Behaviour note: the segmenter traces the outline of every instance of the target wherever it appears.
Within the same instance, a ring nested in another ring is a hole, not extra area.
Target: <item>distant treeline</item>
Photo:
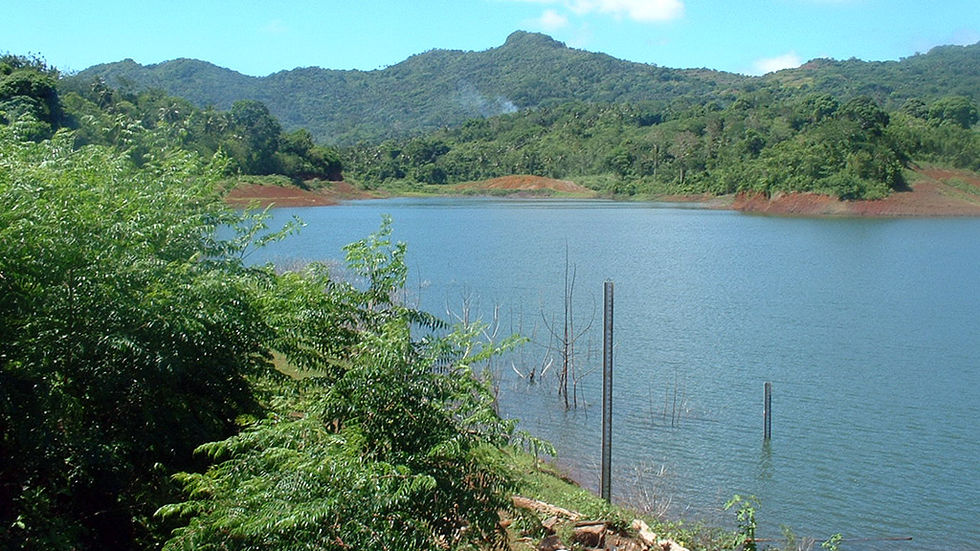
[[[97,77],[122,90],[161,89],[203,107],[229,109],[236,100],[249,99],[263,102],[287,129],[308,128],[318,143],[343,146],[420,136],[446,127],[458,127],[469,119],[556,106],[570,102],[593,104],[663,102],[679,113],[686,106],[718,101],[724,106],[731,93],[777,82],[806,93],[828,93],[844,103],[857,96],[868,96],[888,111],[898,110],[908,99],[918,97],[930,102],[947,95],[964,95],[980,103],[980,43],[968,46],[943,46],[897,61],[876,61],[815,59],[800,67],[756,77],[705,69],[678,69],[622,60],[603,54],[571,48],[545,35],[520,31],[512,33],[501,46],[483,51],[430,50],[377,71],[335,70],[313,67],[298,68],[261,77],[249,76],[199,60],[179,59],[146,66],[128,60],[91,67],[68,79],[88,83]]]
[[[619,194],[652,193],[710,193],[798,191],[825,193],[847,199],[878,198],[904,186],[903,168],[913,161],[937,163],[972,170],[980,169],[980,137],[973,128],[978,118],[976,105],[968,96],[946,96],[929,102],[915,97],[889,113],[867,95],[844,101],[826,93],[807,92],[771,81],[733,93],[717,101],[681,106],[656,102],[599,104],[573,103],[469,121],[462,126],[411,139],[344,149],[347,177],[366,186],[393,184],[447,184],[525,173],[579,181],[601,191]]]
[[[62,127],[74,129],[77,143],[111,145],[125,151],[138,163],[161,150],[175,146],[207,156],[220,152],[230,159],[230,171],[245,174],[283,174],[297,180],[346,178],[366,188],[449,184],[516,174],[532,174],[576,181],[602,192],[619,195],[798,191],[824,193],[846,199],[876,199],[905,186],[902,169],[917,161],[973,170],[980,170],[980,136],[975,129],[978,118],[976,101],[969,95],[910,97],[891,109],[868,95],[841,95],[814,90],[818,83],[800,82],[791,72],[778,79],[756,79],[722,91],[717,84],[702,98],[690,90],[661,100],[545,102],[539,106],[488,117],[477,117],[412,138],[362,142],[339,150],[317,144],[305,128],[286,132],[264,104],[254,100],[236,100],[227,111],[196,106],[158,90],[122,92],[100,80],[65,79],[39,59],[7,55],[0,62],[0,120],[34,125],[33,135],[40,140]],[[834,63],[832,69],[867,67],[857,62]],[[875,88],[852,83],[850,88],[865,91]],[[915,67],[905,60],[894,68]]]
[[[314,179],[340,179],[341,166],[338,154],[334,149],[315,144],[311,134],[303,128],[285,133],[281,125],[262,103],[250,100],[235,101],[227,112],[211,108],[199,109],[186,100],[168,95],[158,90],[123,92],[111,88],[99,79],[86,83],[77,80],[61,79],[57,70],[36,57],[7,55],[0,58],[0,122],[33,126],[30,134],[36,139],[50,138],[59,128],[72,129],[78,146],[90,144],[110,145],[124,151],[139,165],[157,151],[176,146],[209,157],[220,151],[230,159],[229,171],[253,175],[282,174],[299,180]]]

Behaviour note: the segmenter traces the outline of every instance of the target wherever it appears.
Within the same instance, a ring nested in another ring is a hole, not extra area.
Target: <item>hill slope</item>
[[[705,69],[672,69],[620,60],[604,54],[573,49],[542,34],[519,31],[510,35],[502,46],[479,52],[433,50],[410,57],[399,64],[377,71],[333,70],[310,67],[278,72],[264,77],[251,77],[201,61],[180,59],[144,67],[130,60],[94,66],[69,79],[79,86],[101,77],[111,86],[134,89],[157,88],[204,106],[228,109],[235,100],[250,99],[263,102],[288,130],[306,126],[320,143],[343,145],[416,135],[446,126],[455,126],[468,119],[575,100],[590,102],[656,102],[667,105],[679,99],[699,103],[732,97],[726,92],[771,81],[832,93],[844,99],[866,93],[892,109],[909,97],[930,97],[959,92],[980,101],[980,45],[943,47],[896,62],[814,60],[802,67],[757,78]]]
[[[888,110],[897,109],[909,98],[922,98],[928,100],[948,95],[960,95],[972,97],[975,102],[980,102],[980,43],[968,46],[938,46],[926,53],[904,58],[898,61],[868,62],[855,59],[840,61],[829,59],[815,59],[798,68],[784,70],[764,77],[793,86],[806,86],[813,91],[826,93],[845,98],[860,95],[870,96]]]
[[[314,68],[299,68],[262,77],[249,77],[202,61],[179,59],[142,67],[131,60],[94,66],[70,78],[77,84],[84,84],[103,77],[110,86],[133,89],[157,88],[187,99],[201,107],[211,105],[224,110],[239,98],[263,101],[287,129],[305,126],[323,143],[344,144],[417,134],[480,116],[488,116],[570,100],[603,101],[663,100],[686,95],[709,97],[746,79],[740,75],[706,70],[677,70],[619,60],[607,55],[576,50],[541,34],[514,32],[501,47],[479,52],[430,50],[383,70],[365,72]]]

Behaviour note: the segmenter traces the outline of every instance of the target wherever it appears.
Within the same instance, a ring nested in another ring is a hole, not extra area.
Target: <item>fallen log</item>
[[[573,541],[582,546],[588,548],[603,548],[606,534],[606,524],[602,522],[583,524],[576,523],[573,533]]]
[[[581,514],[553,505],[537,500],[515,495],[512,498],[512,502],[515,507],[533,511],[548,516],[564,517],[574,521],[584,518]]]
[[[656,545],[659,539],[657,534],[653,532],[643,520],[639,519],[634,519],[631,524],[631,526],[637,533],[640,540],[648,546],[652,547]]]

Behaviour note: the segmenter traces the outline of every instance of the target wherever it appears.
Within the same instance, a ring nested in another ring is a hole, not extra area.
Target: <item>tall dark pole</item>
[[[601,466],[600,497],[607,502],[611,502],[611,450],[612,416],[613,325],[613,308],[614,286],[610,279],[604,282],[604,308],[603,363],[603,402],[602,425]]]
[[[764,440],[768,442],[771,438],[772,426],[771,427],[772,410],[771,406],[772,384],[769,382],[765,382],[764,387]]]

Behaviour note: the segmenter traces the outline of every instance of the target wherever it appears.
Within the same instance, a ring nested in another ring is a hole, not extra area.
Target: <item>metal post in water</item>
[[[771,403],[772,383],[767,381],[764,385],[764,440],[768,442],[771,438],[771,420],[772,414]]]
[[[604,284],[604,313],[603,336],[603,401],[600,493],[600,497],[607,502],[611,502],[611,445],[612,423],[612,380],[613,358],[613,309],[614,285],[611,280],[606,280]]]

